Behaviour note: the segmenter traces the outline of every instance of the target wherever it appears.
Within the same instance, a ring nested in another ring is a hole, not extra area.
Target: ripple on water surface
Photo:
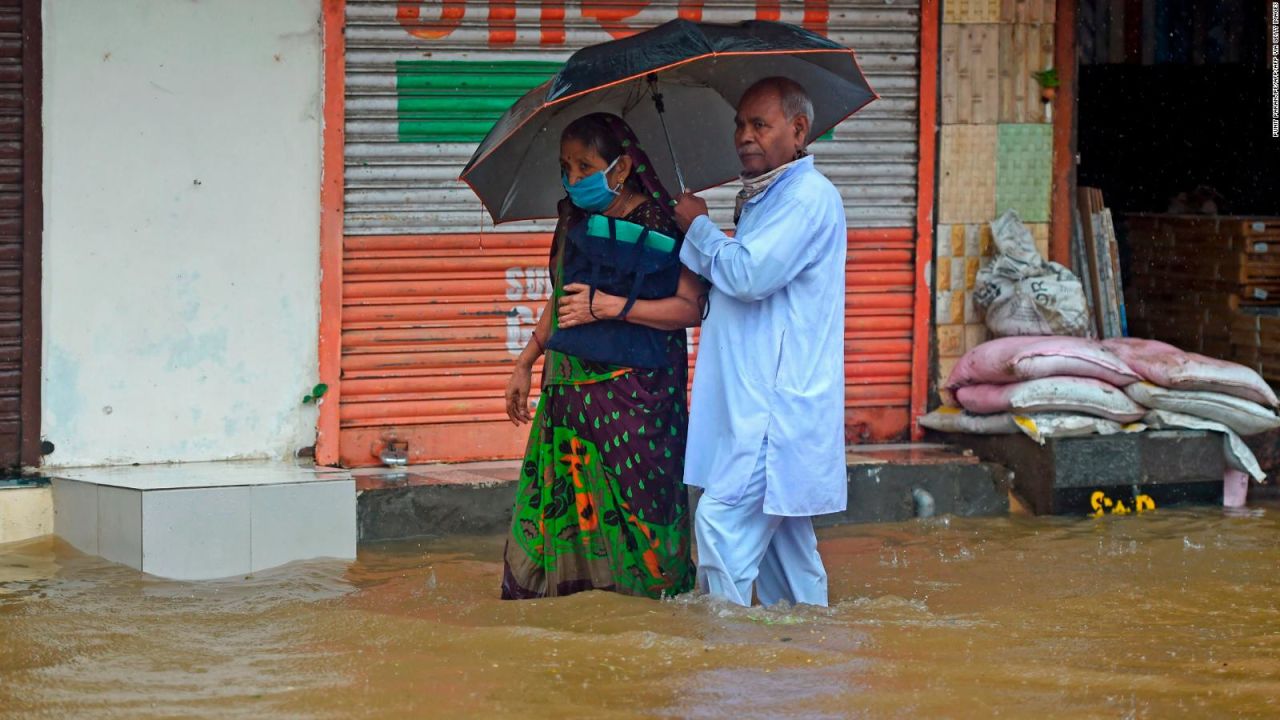
[[[503,602],[496,599],[503,538],[458,538],[364,546],[355,563],[316,561],[218,582],[184,583],[161,580],[77,553],[51,538],[0,548],[0,716],[229,717],[562,716],[736,718],[1074,716],[1276,716],[1280,687],[1280,618],[1277,614],[1280,512],[1266,508],[1238,514],[1209,509],[1096,520],[1051,518],[959,519],[832,529],[820,534],[830,579],[833,607],[739,608],[692,595],[659,602],[595,592],[544,601]]]

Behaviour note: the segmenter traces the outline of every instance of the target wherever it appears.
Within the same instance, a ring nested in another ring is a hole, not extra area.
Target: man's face
[[[771,87],[748,92],[740,101],[736,117],[735,144],[745,176],[751,177],[770,171],[794,159],[803,145],[808,129],[808,121],[802,114],[788,122],[782,106],[782,96]]]

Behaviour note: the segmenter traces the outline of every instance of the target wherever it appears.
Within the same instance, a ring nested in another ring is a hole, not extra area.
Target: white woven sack
[[[1257,403],[1230,395],[1203,391],[1171,390],[1144,382],[1125,387],[1125,393],[1137,403],[1154,410],[1165,410],[1219,422],[1242,435],[1254,435],[1280,427],[1280,418],[1272,411]]]
[[[1151,410],[1144,419],[1145,424],[1153,429],[1188,429],[1221,432],[1224,437],[1224,450],[1228,465],[1233,469],[1246,473],[1261,483],[1266,477],[1255,456],[1239,435],[1223,424],[1189,415],[1163,410]]]

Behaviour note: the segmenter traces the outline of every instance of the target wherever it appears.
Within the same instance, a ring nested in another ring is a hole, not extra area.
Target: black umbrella
[[[674,20],[628,38],[584,48],[573,54],[557,75],[519,99],[499,120],[479,146],[460,176],[479,196],[496,223],[554,216],[556,203],[564,194],[559,181],[559,143],[561,131],[573,120],[590,112],[607,111],[623,117],[646,143],[666,142],[669,152],[648,151],[663,182],[673,193],[687,187],[698,191],[737,178],[740,167],[732,140],[735,108],[743,93],[755,82],[770,76],[788,77],[805,87],[816,109],[810,140],[818,137],[878,97],[863,77],[853,51],[814,33],[784,23],[751,21],[730,25]]]

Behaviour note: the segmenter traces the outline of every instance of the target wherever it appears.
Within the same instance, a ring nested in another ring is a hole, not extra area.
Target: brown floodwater
[[[830,573],[832,608],[735,608],[693,597],[657,602],[595,592],[547,601],[497,601],[501,537],[457,538],[364,546],[355,563],[310,562],[225,582],[167,582],[75,552],[51,538],[0,548],[0,717],[138,717],[297,718],[426,717],[598,718],[1089,717],[1280,717],[1280,506],[1234,514],[1210,508],[1100,519],[1054,518],[949,519],[825,530],[820,545]]]

